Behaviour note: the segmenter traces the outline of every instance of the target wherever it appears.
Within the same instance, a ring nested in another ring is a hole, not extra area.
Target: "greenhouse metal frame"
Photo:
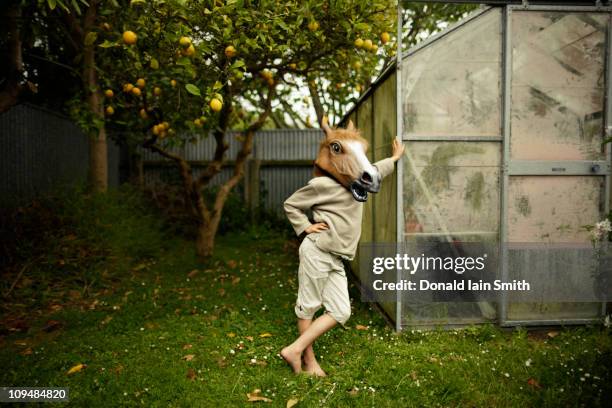
[[[591,151],[589,158],[540,159],[520,160],[515,158],[511,140],[513,107],[512,103],[513,79],[513,17],[520,19],[532,12],[551,13],[560,17],[584,13],[592,14],[603,21],[604,29],[596,34],[603,34],[602,68],[605,80],[602,91],[601,113],[605,118],[593,117],[587,125],[595,126],[594,135],[609,137],[612,133],[612,81],[609,76],[612,63],[612,7],[593,1],[591,5],[537,5],[524,3],[484,7],[407,51],[404,56],[399,48],[396,63],[385,70],[374,84],[363,94],[355,105],[343,118],[343,122],[353,120],[372,145],[371,160],[380,160],[387,151],[390,140],[398,134],[409,152],[421,142],[480,143],[482,147],[489,143],[489,153],[495,152],[495,145],[500,149],[498,163],[490,165],[492,178],[498,177],[497,230],[485,233],[496,236],[500,252],[500,271],[502,280],[508,277],[509,252],[506,244],[510,241],[508,235],[514,225],[509,219],[511,189],[521,182],[531,181],[533,185],[525,184],[534,190],[538,179],[568,181],[567,177],[575,177],[575,186],[584,186],[586,180],[593,181],[592,195],[601,201],[598,209],[588,208],[593,214],[606,214],[610,211],[611,171],[612,154],[609,142],[598,157]],[[478,22],[499,15],[499,134],[448,134],[432,132],[428,134],[407,134],[404,93],[405,69],[412,69],[413,58],[463,29],[478,28]],[[382,191],[365,205],[362,242],[396,242],[401,245],[406,238],[405,199],[406,165],[397,165],[397,171],[392,180],[385,180]],[[606,304],[597,303],[597,313],[590,306],[583,310],[578,308],[575,316],[565,315],[563,309],[548,316],[546,310],[529,315],[529,311],[522,311],[528,317],[521,317],[521,309],[513,312],[512,306],[503,294],[497,303],[495,322],[502,326],[586,324],[598,321],[605,313]],[[427,323],[405,321],[402,293],[398,291],[396,302],[379,305],[398,331],[407,326],[436,326],[453,327],[484,321],[478,319],[435,321]],[[415,160],[404,158],[403,162],[410,162],[416,172]],[[603,129],[597,134],[597,125],[600,121]],[[403,26],[398,23],[398,39]],[[536,140],[520,141],[528,145]],[[398,17],[402,11],[398,6]],[[499,173],[495,177],[495,167]]]

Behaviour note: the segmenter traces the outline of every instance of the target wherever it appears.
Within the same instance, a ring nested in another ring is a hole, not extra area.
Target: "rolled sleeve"
[[[381,160],[374,163],[373,165],[378,169],[380,173],[383,178],[393,173],[395,161],[391,158],[388,158]]]

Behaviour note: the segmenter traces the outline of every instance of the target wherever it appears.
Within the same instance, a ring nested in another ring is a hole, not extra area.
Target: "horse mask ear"
[[[322,120],[321,126],[325,133],[327,137],[330,137],[332,133],[332,130],[329,125],[327,116],[324,116]]]
[[[348,124],[346,129],[350,131],[355,131],[356,129],[352,121],[353,120],[349,120]]]

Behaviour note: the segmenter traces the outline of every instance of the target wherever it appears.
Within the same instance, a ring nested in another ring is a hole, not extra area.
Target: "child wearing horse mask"
[[[346,129],[331,129],[325,117],[322,126],[326,136],[320,146],[318,156],[314,164],[314,176],[307,185],[298,190],[285,201],[284,209],[297,235],[305,235],[299,250],[300,263],[298,273],[299,287],[294,311],[297,316],[300,336],[292,343],[281,350],[281,355],[296,373],[304,371],[317,376],[326,375],[316,360],[312,345],[317,338],[334,327],[337,323],[344,325],[351,313],[347,279],[342,260],[353,260],[361,233],[363,205],[369,194],[379,192],[382,179],[393,172],[395,163],[403,156],[404,147],[398,139],[393,140],[392,156],[372,164],[367,158],[368,143],[350,121]],[[313,316],[323,306],[326,312],[313,321]],[[312,209],[314,224],[310,221],[305,213]]]

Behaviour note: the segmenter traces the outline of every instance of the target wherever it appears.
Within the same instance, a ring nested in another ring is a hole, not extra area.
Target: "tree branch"
[[[308,84],[309,91],[311,96],[319,125],[321,125],[323,118],[325,115],[324,109],[321,102],[316,85],[313,81],[309,81]]]

